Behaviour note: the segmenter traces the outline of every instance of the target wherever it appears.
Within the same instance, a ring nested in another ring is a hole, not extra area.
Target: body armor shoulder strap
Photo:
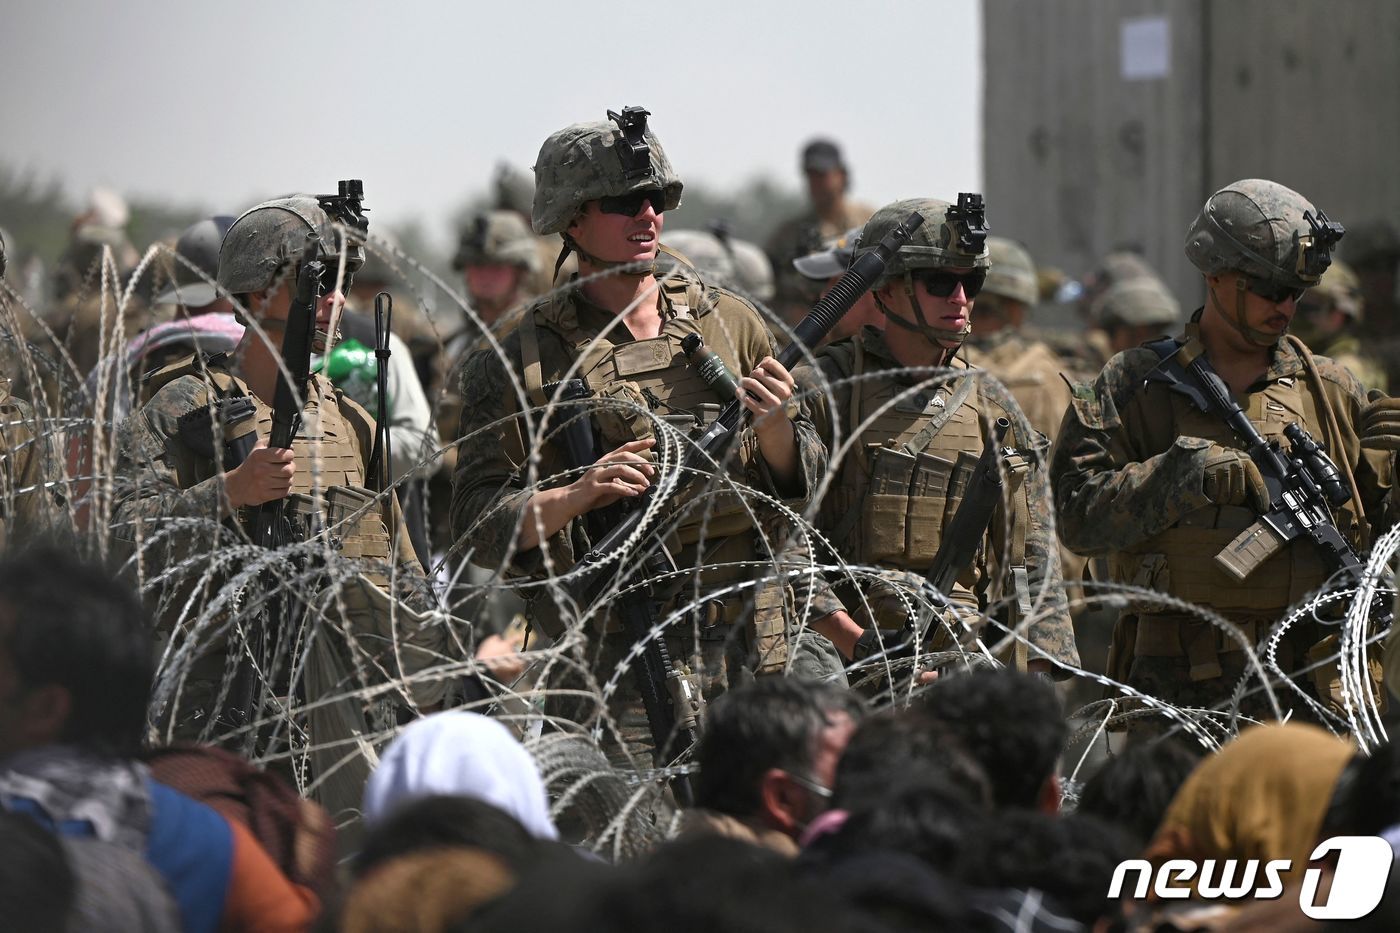
[[[217,396],[221,398],[233,395],[247,395],[246,391],[229,369],[228,353],[210,354],[199,352],[176,360],[167,365],[148,374],[143,379],[144,389],[148,396],[152,396],[165,386],[184,376],[195,376],[213,386]]]

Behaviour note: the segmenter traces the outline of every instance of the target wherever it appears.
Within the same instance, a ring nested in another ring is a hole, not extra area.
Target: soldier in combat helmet
[[[990,262],[980,195],[957,205],[934,199],[901,200],[879,209],[866,224],[855,253],[857,261],[914,210],[926,220],[893,259],[872,293],[887,324],[883,331],[868,325],[852,337],[829,345],[817,355],[818,366],[800,365],[794,375],[804,390],[830,391],[810,405],[812,419],[829,447],[839,438],[850,445],[822,506],[818,524],[845,562],[881,568],[879,578],[835,575],[829,589],[820,585],[812,591],[814,624],[848,657],[860,659],[886,647],[891,633],[907,630],[909,601],[936,555],[942,532],[960,502],[959,479],[983,452],[991,421],[1007,416],[1014,426],[1003,443],[1014,450],[1006,460],[1008,477],[980,559],[962,571],[950,597],[965,617],[975,617],[997,604],[1008,607],[1000,622],[1014,628],[1041,592],[1047,600],[1005,659],[1026,670],[1049,673],[1057,662],[1077,666],[1078,656],[1064,594],[1058,552],[1047,520],[1052,507],[1037,476],[1048,441],[1010,417],[1006,394],[997,395],[957,353],[971,331],[973,302],[983,287]],[[970,635],[950,623],[934,626],[923,650],[948,651]],[[947,367],[956,378],[932,380],[930,369]],[[977,630],[995,644],[1001,635]]]
[[[1176,388],[1174,361],[1187,362],[1202,353],[1262,436],[1288,444],[1283,429],[1295,422],[1314,436],[1341,472],[1351,495],[1333,512],[1337,527],[1359,552],[1390,524],[1397,399],[1368,400],[1356,378],[1332,360],[1315,356],[1288,331],[1300,298],[1328,267],[1332,250],[1344,231],[1298,193],[1271,181],[1247,178],[1213,193],[1187,231],[1185,253],[1202,275],[1206,295],[1182,336],[1117,353],[1091,384],[1077,384],[1060,433],[1052,471],[1062,539],[1080,554],[1108,557],[1113,581],[1157,591],[1214,610],[1232,626],[1227,633],[1191,613],[1145,599],[1121,615],[1116,627],[1107,674],[1133,688],[1177,706],[1223,707],[1248,668],[1241,642],[1257,646],[1289,607],[1326,582],[1332,573],[1314,542],[1301,536],[1234,574],[1217,557],[1271,505],[1261,471],[1220,414],[1202,410]],[[1279,646],[1279,664],[1287,674],[1336,654],[1336,631],[1307,618],[1286,630]],[[1340,710],[1335,664],[1318,663],[1297,685],[1310,695]],[[1271,715],[1257,682],[1241,708],[1248,715]],[[1286,709],[1296,699],[1288,689],[1277,692]],[[1166,720],[1136,721],[1148,732]]]
[[[387,613],[386,589],[391,579],[422,601],[422,576],[392,492],[376,498],[368,468],[376,424],[367,412],[322,376],[313,374],[307,384],[300,427],[289,450],[266,447],[279,375],[279,349],[309,239],[325,264],[313,349],[321,353],[334,344],[333,321],[363,255],[356,241],[314,196],[268,200],[244,213],[228,230],[219,253],[217,282],[250,325],[233,353],[197,354],[178,360],[149,377],[154,394],[123,424],[113,524],[118,536],[139,545],[170,535],[163,544],[144,548],[145,560],[165,570],[211,552],[208,528],[185,534],[167,528],[170,519],[204,519],[225,525],[230,543],[241,538],[253,508],[285,498],[299,529],[324,528],[328,547],[349,563],[331,612],[341,623],[320,627],[306,672],[305,696],[322,698],[363,688],[352,671],[372,671],[389,680],[411,679],[398,696],[403,704],[432,705],[441,701],[443,684],[411,681],[412,675],[441,660],[444,629],[419,623],[413,612]],[[180,708],[172,716],[179,736],[210,735],[222,712],[214,706],[226,671],[227,643],[199,645]],[[313,771],[323,777],[319,797],[332,813],[357,805],[368,773],[366,762],[339,746],[312,753]],[[311,745],[324,747],[368,733],[360,700],[351,698],[312,711],[305,727]],[[226,399],[251,400],[254,415],[235,424],[197,417],[202,408],[215,413]],[[230,441],[255,430],[257,443],[239,463]],[[165,627],[176,624],[169,607],[161,616]]]
[[[688,277],[653,275],[664,214],[680,204],[682,184],[640,108],[629,108],[604,120],[569,125],[544,141],[535,168],[534,231],[563,236],[563,255],[576,254],[580,274],[530,308],[504,342],[504,358],[486,349],[468,358],[462,374],[463,397],[477,401],[463,410],[452,506],[453,534],[475,551],[475,560],[530,578],[567,571],[591,546],[584,515],[609,504],[638,497],[659,479],[652,452],[659,443],[655,423],[661,419],[697,438],[732,397],[706,384],[681,351],[682,339],[697,334],[738,379],[744,406],[752,418],[728,464],[735,482],[786,498],[803,499],[823,468],[823,451],[808,420],[795,409],[792,377],[774,358],[770,334],[752,304],[732,293]],[[721,600],[705,596],[716,588],[754,578],[755,568],[735,562],[764,560],[759,527],[737,494],[699,495],[666,506],[678,519],[669,545],[683,578],[665,607],[698,606],[666,636],[676,667],[691,669],[710,698],[739,677],[784,670],[788,662],[784,587],[774,584]],[[557,441],[531,451],[532,424],[551,400],[555,385],[572,372],[585,381],[598,402],[591,419],[601,457],[580,476]],[[612,676],[632,644],[611,617],[587,634],[585,663],[601,680]],[[641,724],[639,696],[629,674],[621,679],[612,714],[621,718],[624,741],[632,752],[652,743]],[[554,638],[564,630],[546,617],[548,595],[534,600],[538,623]],[[565,711],[573,722],[593,722],[599,709]],[[520,398],[506,367],[525,389]]]

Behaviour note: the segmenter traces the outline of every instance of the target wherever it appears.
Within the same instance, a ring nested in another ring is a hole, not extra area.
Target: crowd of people
[[[640,106],[549,135],[529,177],[503,170],[495,204],[466,223],[455,258],[461,306],[424,300],[425,270],[370,226],[359,182],[208,218],[141,255],[123,236],[121,204],[103,194],[78,221],[47,300],[0,279],[0,901],[22,929],[556,929],[1109,930],[1302,928],[1332,889],[1360,899],[1340,836],[1400,842],[1399,759],[1385,737],[1386,674],[1400,677],[1400,643],[1389,632],[1400,401],[1389,396],[1399,241],[1375,227],[1354,250],[1345,226],[1298,192],[1263,178],[1229,183],[1203,204],[1183,243],[1203,293],[1191,316],[1140,255],[1121,250],[1076,280],[1037,264],[1024,243],[990,234],[995,195],[909,196],[874,210],[854,202],[840,146],[819,138],[800,153],[811,205],[759,248],[716,221],[703,230],[664,230],[685,186]],[[1279,891],[1246,882],[1222,900],[1207,867],[1232,862],[1276,871]],[[1364,922],[1383,929],[1400,905],[1384,875]],[[1055,303],[1078,307],[1073,333],[1036,325]]]

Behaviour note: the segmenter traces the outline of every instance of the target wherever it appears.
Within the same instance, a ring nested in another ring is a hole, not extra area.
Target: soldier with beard
[[[1108,558],[1114,582],[1132,584],[1210,608],[1231,625],[1225,632],[1192,613],[1145,599],[1120,616],[1109,661],[1108,676],[1177,706],[1210,707],[1225,704],[1249,667],[1242,643],[1257,646],[1290,606],[1328,581],[1333,572],[1315,543],[1303,535],[1237,572],[1229,572],[1228,548],[1272,504],[1260,470],[1222,416],[1202,409],[1175,387],[1173,360],[1185,364],[1203,354],[1260,434],[1288,446],[1283,429],[1295,422],[1314,436],[1337,466],[1351,495],[1334,511],[1335,525],[1359,552],[1389,526],[1400,399],[1369,400],[1354,376],[1287,333],[1300,299],[1327,268],[1341,229],[1298,193],[1269,180],[1249,179],[1230,184],[1210,197],[1188,231],[1184,252],[1203,276],[1206,303],[1196,311],[1182,336],[1117,353],[1093,383],[1077,384],[1060,433],[1052,471],[1062,539],[1078,553]],[[1322,662],[1337,651],[1337,632],[1308,617],[1288,629],[1279,641],[1278,659],[1285,674],[1319,661],[1309,675],[1297,677],[1299,689],[1337,710],[1343,709],[1336,664]],[[1271,715],[1259,690],[1244,699],[1247,715]],[[1277,690],[1285,708],[1296,699],[1290,690]]]

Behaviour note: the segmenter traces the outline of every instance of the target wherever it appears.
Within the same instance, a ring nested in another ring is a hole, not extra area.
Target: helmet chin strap
[[[1275,334],[1254,328],[1248,324],[1246,314],[1246,296],[1247,288],[1244,277],[1239,275],[1236,279],[1234,315],[1228,313],[1217,297],[1214,288],[1207,289],[1210,299],[1220,316],[1252,344],[1261,348],[1272,348],[1282,339],[1283,334]]]
[[[906,274],[904,278],[904,289],[914,311],[917,324],[891,312],[878,295],[874,295],[876,304],[889,320],[907,331],[920,334],[929,340],[941,346],[942,341],[954,342],[960,346],[971,332],[971,324],[970,320],[957,329],[940,328],[929,324],[923,312],[921,303],[913,285],[912,275]],[[949,357],[956,352],[957,347],[947,348]]]

